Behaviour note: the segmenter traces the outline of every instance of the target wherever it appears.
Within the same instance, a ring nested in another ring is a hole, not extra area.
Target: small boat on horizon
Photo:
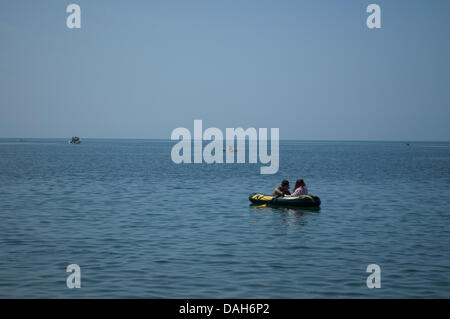
[[[81,139],[78,137],[75,136],[70,139],[72,140],[69,140],[69,144],[79,144],[81,143]]]

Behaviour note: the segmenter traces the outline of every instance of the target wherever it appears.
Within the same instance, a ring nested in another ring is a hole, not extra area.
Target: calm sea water
[[[280,171],[275,175],[259,175],[259,164],[175,165],[170,158],[171,142],[152,140],[86,140],[80,145],[68,145],[65,140],[3,140],[0,144],[0,297],[71,297],[226,298],[287,298],[346,297],[409,298],[450,297],[450,143],[416,143],[370,142],[280,142]],[[285,177],[292,182],[303,176],[311,192],[321,197],[323,207],[318,211],[250,207],[247,195],[252,192],[270,193]],[[367,289],[366,266],[373,263],[381,266],[381,289]],[[81,266],[81,289],[68,289],[66,267],[73,262]]]

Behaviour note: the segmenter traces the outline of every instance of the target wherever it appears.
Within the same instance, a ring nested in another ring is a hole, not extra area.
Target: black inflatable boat
[[[313,195],[303,195],[296,197],[276,197],[268,195],[254,193],[249,196],[249,200],[254,204],[258,205],[279,206],[304,207],[319,207],[321,203],[320,197]]]

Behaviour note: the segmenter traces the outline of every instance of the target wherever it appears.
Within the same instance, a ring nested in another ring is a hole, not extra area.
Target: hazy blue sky
[[[71,1],[82,6],[82,29],[72,31],[66,27],[66,8],[70,1],[52,0],[40,1],[0,0],[0,137],[68,137],[74,135],[85,137],[170,138],[171,130],[181,126],[192,129],[194,119],[202,119],[204,127],[279,127],[281,139],[450,140],[450,1],[401,0],[379,1],[347,0],[269,1],[261,0],[99,1],[85,0]],[[366,6],[375,2],[382,7],[382,30],[371,30],[366,27]]]

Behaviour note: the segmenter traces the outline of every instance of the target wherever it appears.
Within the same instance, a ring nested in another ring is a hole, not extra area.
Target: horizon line
[[[450,142],[450,140],[423,140],[401,139],[362,139],[303,139],[287,138],[282,139],[278,139],[281,141],[300,141],[311,142],[309,141],[318,142],[376,142],[404,142],[408,143],[417,142]],[[175,141],[179,141],[179,139],[175,140],[168,138],[148,138],[126,137],[86,137],[81,139],[87,140],[91,139],[92,140],[156,140]],[[0,140],[4,140],[8,139],[13,140],[28,139],[30,140],[45,139],[49,140],[54,139],[63,140],[70,139],[70,137],[0,137]],[[193,140],[203,140],[201,139],[192,139]],[[235,138],[235,140],[241,140],[236,138]],[[225,138],[224,141],[228,141]],[[210,141],[209,139],[204,141]]]

